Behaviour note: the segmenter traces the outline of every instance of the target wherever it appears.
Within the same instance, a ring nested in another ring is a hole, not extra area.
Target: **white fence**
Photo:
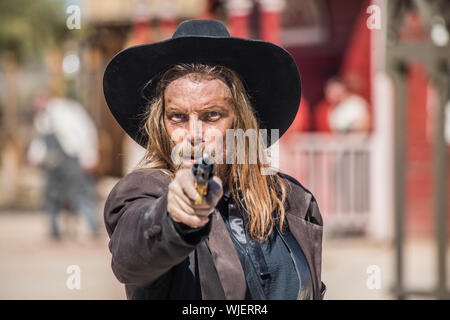
[[[319,205],[326,227],[326,233],[345,233],[364,232],[371,212],[371,171],[370,166],[372,147],[372,140],[370,135],[362,134],[329,134],[302,133],[292,136],[280,145],[280,169],[296,178],[303,185],[313,193]]]

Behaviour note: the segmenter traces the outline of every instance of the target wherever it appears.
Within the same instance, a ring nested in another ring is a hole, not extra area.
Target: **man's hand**
[[[201,227],[207,224],[209,220],[208,216],[213,212],[215,207],[223,194],[222,183],[221,179],[215,175],[208,184],[208,193],[201,205],[195,205],[195,199],[199,196],[195,186],[195,179],[191,168],[184,168],[179,170],[178,170],[173,181],[169,184],[168,199],[168,212],[174,221],[183,223],[193,228]]]

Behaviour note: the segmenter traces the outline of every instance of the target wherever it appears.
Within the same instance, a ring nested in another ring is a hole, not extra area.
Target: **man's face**
[[[194,153],[194,147],[209,150],[220,150],[213,147],[220,141],[216,138],[221,136],[222,140],[223,152],[225,149],[225,142],[226,130],[232,128],[234,118],[234,114],[231,99],[231,92],[225,83],[218,79],[212,79],[196,74],[189,74],[171,82],[167,87],[164,94],[165,106],[164,122],[168,133],[176,146],[181,143],[190,144]],[[192,164],[194,158],[190,158],[185,160]],[[224,155],[222,152],[222,160]]]

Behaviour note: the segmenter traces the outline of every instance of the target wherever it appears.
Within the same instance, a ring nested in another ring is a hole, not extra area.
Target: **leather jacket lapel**
[[[245,299],[246,287],[246,282],[243,270],[238,256],[222,217],[219,211],[215,209],[211,230],[207,242],[209,248],[221,283],[225,294],[226,299],[234,300],[237,299]],[[203,275],[204,278],[208,278],[208,275]],[[206,284],[202,284],[202,289]],[[202,277],[200,273],[200,280]]]

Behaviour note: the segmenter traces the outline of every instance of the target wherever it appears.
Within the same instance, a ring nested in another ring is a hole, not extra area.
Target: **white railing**
[[[280,169],[296,178],[303,185],[313,193],[319,205],[326,227],[326,232],[330,233],[335,232],[361,232],[365,231],[371,210],[371,174],[370,163],[372,148],[372,139],[370,135],[362,134],[333,134],[301,133],[292,136],[280,145]]]

